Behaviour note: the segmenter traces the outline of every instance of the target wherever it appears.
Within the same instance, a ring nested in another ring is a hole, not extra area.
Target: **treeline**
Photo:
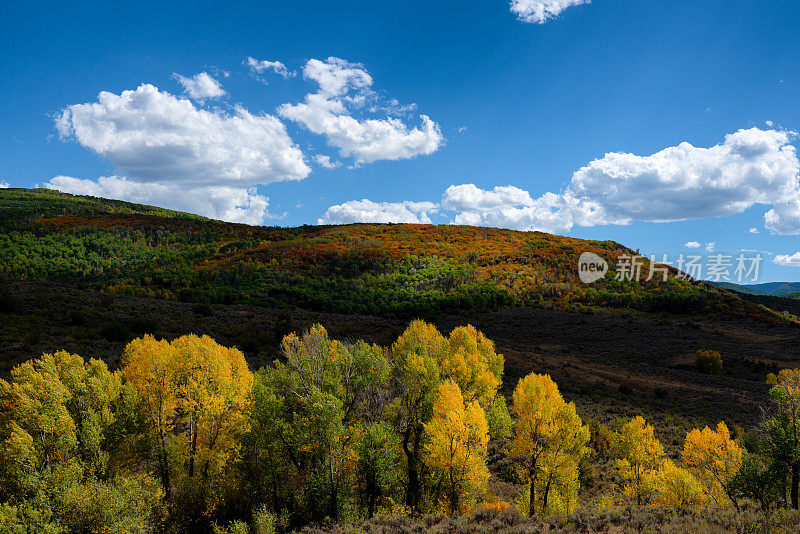
[[[223,347],[207,336],[183,336],[170,342],[145,335],[126,346],[121,369],[112,373],[103,362],[57,351],[14,367],[9,381],[0,381],[0,532],[274,532],[294,529],[327,519],[346,524],[364,518],[436,513],[455,516],[484,508],[543,518],[571,513],[579,506],[600,509],[661,507],[683,514],[758,506],[767,522],[776,508],[797,508],[800,470],[800,370],[785,370],[769,377],[774,410],[755,431],[734,440],[725,424],[689,431],[679,458],[667,458],[651,426],[638,416],[614,431],[594,420],[583,422],[574,404],[566,402],[548,375],[530,374],[515,385],[510,411],[500,390],[504,361],[490,340],[470,326],[457,328],[446,337],[423,321],[414,321],[390,348],[331,339],[321,326],[283,338],[281,359],[253,374],[239,349]],[[588,500],[580,488],[586,472],[602,457],[614,457],[613,484]],[[499,477],[516,489],[509,495],[492,490],[491,477]],[[491,473],[490,450],[500,454]]]

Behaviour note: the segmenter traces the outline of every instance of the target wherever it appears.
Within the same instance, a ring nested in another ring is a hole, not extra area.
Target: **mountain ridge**
[[[781,296],[787,298],[798,298],[800,291],[800,282],[769,282],[754,284],[738,284],[730,282],[710,282],[712,285],[746,294]]]

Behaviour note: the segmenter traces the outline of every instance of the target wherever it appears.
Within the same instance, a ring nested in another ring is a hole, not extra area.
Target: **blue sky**
[[[584,238],[616,240],[650,255],[704,254],[710,242],[714,252],[766,251],[759,281],[800,280],[800,201],[796,151],[800,123],[800,4],[795,2],[551,0],[549,15],[541,17],[542,0],[459,1],[394,2],[139,3],[124,9],[104,3],[6,3],[0,10],[0,181],[14,187],[44,186],[152,203],[250,223],[291,225],[370,220],[457,222],[543,230]]]

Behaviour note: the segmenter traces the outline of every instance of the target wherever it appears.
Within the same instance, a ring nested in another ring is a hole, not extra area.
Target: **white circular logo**
[[[608,270],[608,264],[603,258],[596,254],[589,252],[583,252],[580,256],[578,262],[578,272],[580,280],[586,284],[590,284],[604,277]]]

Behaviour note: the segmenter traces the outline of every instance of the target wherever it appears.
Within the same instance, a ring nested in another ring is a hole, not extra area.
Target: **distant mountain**
[[[752,295],[766,295],[767,293],[754,288],[754,286],[743,285],[730,282],[709,282],[711,285],[745,294]]]
[[[798,298],[800,295],[800,282],[773,282],[745,285],[728,282],[710,282],[712,285],[746,294],[755,295],[764,295],[781,296],[789,298]]]

